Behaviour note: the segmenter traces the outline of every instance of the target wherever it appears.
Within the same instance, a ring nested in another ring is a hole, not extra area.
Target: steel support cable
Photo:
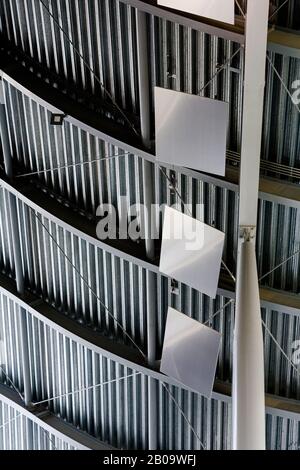
[[[19,412],[16,416],[3,423],[0,425],[0,429],[4,428],[6,426],[12,422],[14,421],[21,416],[23,415],[20,413]]]
[[[23,401],[24,401],[24,397],[23,396],[19,390],[15,385],[13,381],[6,372],[2,366],[0,366],[0,370],[4,373],[8,381],[11,385],[13,388],[17,393],[22,400]]]
[[[296,255],[300,253],[300,249],[299,249],[286,259],[277,265],[265,274],[259,278],[259,281],[263,280],[265,278],[271,274],[279,268],[281,267],[296,256]]]
[[[284,3],[279,6],[272,14],[269,18],[269,22],[279,11],[280,10],[289,2],[289,0],[285,0]]]
[[[140,372],[135,372],[135,373],[113,379],[96,384],[80,388],[81,389],[71,391],[52,397],[36,402],[32,403],[33,406],[37,406],[41,404],[47,403],[58,399],[65,398],[72,396],[76,394],[90,390],[93,390],[97,388],[131,378],[143,374]],[[195,436],[200,443],[201,447],[205,450],[205,447],[196,431],[184,412],[164,382],[160,381],[174,403],[179,410],[182,415]]]
[[[19,417],[23,417],[25,416],[21,413],[18,413],[16,416],[10,419],[2,424],[0,424],[0,429],[4,428],[5,427],[14,421],[16,421]],[[58,450],[54,443],[53,442],[50,436],[50,435],[49,431],[45,430],[42,426],[40,428],[45,434],[47,438],[50,442],[52,446],[53,446],[55,450]],[[30,448],[29,450],[31,450]]]
[[[300,114],[300,110],[299,106],[295,103],[292,95],[290,91],[284,81],[280,74],[276,68],[268,54],[267,52],[267,59],[271,67],[280,81],[284,89],[288,95],[296,109],[299,114]]]
[[[32,403],[32,406],[36,406],[42,404],[52,401],[70,396],[97,388],[103,387],[103,386],[118,382],[124,380],[128,380],[126,379],[140,375],[141,375],[141,372],[134,372],[136,373],[129,374],[125,376],[115,378],[107,381],[101,382],[97,384],[86,386],[76,390],[72,390],[53,397],[50,397],[46,399],[36,402]]]
[[[246,16],[246,15],[241,6],[238,0],[235,0],[235,4],[237,5],[239,11],[243,17],[244,19]]]
[[[66,170],[69,168],[80,166],[87,165],[103,161],[108,161],[121,157],[130,155],[129,151],[124,153],[116,154],[112,154],[106,155],[103,157],[99,155],[100,156],[97,156],[91,160],[82,161],[73,163],[71,164],[58,166],[56,167],[44,169],[39,170],[18,175],[16,175],[16,178],[26,177],[54,171]]]
[[[27,173],[19,175],[16,175],[16,177],[24,177],[41,173],[46,172],[54,171],[62,169],[67,169],[67,168],[83,164],[83,165],[93,163],[104,160],[110,158],[115,158],[123,156],[130,155],[129,151],[123,154],[115,155],[109,155],[100,158],[96,157],[94,160],[75,163],[73,164],[56,167]],[[216,71],[208,81],[198,92],[199,96],[202,91],[203,91],[207,88],[214,79],[221,73],[237,54],[241,51],[242,47],[241,45],[221,66]],[[38,0],[42,3],[44,1]],[[153,163],[156,164],[155,160]],[[167,177],[166,173],[164,176]]]
[[[94,157],[90,160],[86,160],[65,165],[32,171],[25,173],[20,174],[15,176],[15,178],[27,177],[50,172],[55,171],[66,170],[70,168],[92,164],[103,161],[107,160],[108,161],[115,159],[119,157],[127,156],[135,154],[128,152],[117,154],[108,154],[103,157],[100,155]],[[279,173],[281,175],[300,179],[300,169],[294,168],[289,166],[274,162],[267,161],[261,160],[261,168],[264,170],[275,173]],[[231,162],[236,163],[240,163],[240,154],[233,152],[228,152],[226,159]],[[158,165],[154,160],[152,163]],[[1,165],[0,166],[3,169]]]
[[[41,429],[44,433],[54,449],[54,450],[58,450],[58,449],[55,445],[53,441],[53,438],[50,437],[50,432],[46,430],[42,427],[41,428]]]
[[[283,356],[294,370],[300,378],[300,370],[295,365],[281,346],[275,337],[272,333],[263,319],[261,319],[263,325],[267,333],[268,333],[272,340],[278,348]],[[300,253],[300,249],[292,255],[276,266],[271,270],[267,273],[260,277],[259,280],[260,281],[275,271],[280,267],[287,263],[290,260],[298,254]],[[235,301],[236,300],[232,299],[228,302],[219,310],[211,317],[203,324],[205,325],[211,323],[212,319],[221,313],[230,303],[235,302]]]
[[[139,351],[146,360],[146,356],[122,326],[116,319],[106,306],[92,289],[73,263],[61,248],[42,221],[32,209],[35,216],[62,253],[85,284],[86,285],[112,318],[118,325],[125,335],[126,335]],[[103,84],[96,75],[94,71],[86,61],[80,52],[75,46],[72,40],[68,36],[57,20],[42,0],[39,0],[67,39],[75,51],[106,93],[112,101],[119,111],[136,133],[137,132],[121,109],[119,107],[110,93],[106,89]],[[27,173],[23,175],[18,175],[18,177],[24,176],[28,176],[32,174],[39,174],[44,172],[65,169],[74,166],[92,163],[101,160],[106,160],[109,158],[116,158],[123,155],[113,155],[99,159],[97,157],[94,161],[81,162],[56,168],[43,170],[36,172]],[[199,93],[205,90],[209,85],[236,55],[241,51],[241,46],[216,72],[206,84],[200,89]],[[198,439],[203,449],[205,448],[199,437],[189,421],[171,393],[165,385],[163,384],[169,394]],[[223,264],[233,279],[234,281],[235,279],[233,275],[222,260],[222,264]],[[183,201],[183,199],[178,190],[172,184],[179,198]],[[210,321],[217,315],[219,314],[220,310],[208,320]],[[161,167],[162,172],[167,178],[170,183],[170,180]],[[222,310],[231,302],[230,300],[221,310]],[[80,393],[75,391],[70,393]],[[123,154],[128,156],[128,153]]]
[[[89,64],[81,53],[75,45],[73,40],[69,36],[68,34],[61,25],[59,21],[53,14],[43,0],[39,0],[39,1],[53,20],[57,26],[66,38],[68,42],[69,42],[73,49],[93,76],[103,89],[104,91],[111,100],[114,105],[118,110],[126,121],[137,135],[140,136],[140,135],[137,131],[133,125],[129,120],[123,110],[119,107],[111,93],[107,90],[102,82],[96,74],[93,68]],[[242,48],[241,46],[216,72],[211,78],[208,82],[199,92],[200,94],[226,66],[232,59]],[[241,11],[242,11],[238,3],[237,3]],[[243,16],[245,14],[242,12]]]
[[[240,46],[224,63],[220,66],[208,81],[203,87],[202,86],[198,92],[199,96],[210,84],[220,73],[222,71],[227,67],[235,56],[242,50],[244,46]]]
[[[135,372],[135,373],[113,379],[93,385],[87,386],[80,389],[71,391],[52,397],[37,402],[31,404],[35,406],[59,399],[69,397],[67,396],[72,396],[76,394],[97,388],[124,380],[141,375],[141,372]],[[183,410],[182,409],[164,382],[160,381],[162,385],[166,390],[172,400],[173,401],[185,420],[202,447],[202,449],[206,449],[195,429]]]
[[[263,319],[262,318],[262,323],[266,331],[269,335],[279,350],[283,356],[294,370],[299,377],[300,377],[300,371],[298,367],[296,367],[296,366],[284,350],[273,334],[268,327]]]
[[[169,389],[164,382],[161,382],[165,390],[166,390],[176,407],[182,415],[188,425],[199,442],[202,449],[205,450],[206,450],[206,448],[200,438],[194,427],[186,415]]]
[[[109,155],[102,158],[96,158],[90,161],[83,162],[79,162],[54,168],[50,168],[33,172],[25,173],[26,174],[17,175],[17,177],[26,177],[47,172],[70,168],[71,167],[88,164],[111,159],[116,159],[116,158],[130,155],[130,153],[123,153],[125,154],[113,155]],[[183,206],[188,212],[191,217],[193,216],[189,208],[185,202],[182,196],[175,185],[164,170],[161,165],[157,162],[153,162],[160,170],[169,183],[172,187],[176,193],[177,197],[181,200]],[[225,269],[228,273],[234,282],[236,281],[235,277],[222,259],[222,264]]]
[[[50,232],[43,222],[39,215],[37,215],[34,209],[30,207],[30,209],[38,221],[51,239],[65,258],[88,289],[91,293],[99,302],[111,318],[135,347],[140,353],[145,360],[148,359],[144,353],[131,336],[127,332],[121,324],[115,317],[113,314],[92,288],[76,266],[74,265],[72,261],[69,257],[61,247],[54,237]]]
[[[182,204],[184,209],[186,209],[190,216],[193,217],[193,216],[189,208],[181,194],[177,188],[174,183],[161,166],[161,165],[158,164],[158,166],[163,175],[164,175],[174,190],[177,196],[180,200]],[[224,261],[222,260],[221,262],[223,266],[230,276],[235,283],[236,281],[236,279],[233,274],[228,267]]]
[[[85,66],[94,77],[96,81],[97,81],[104,92],[110,99],[113,104],[125,120],[133,130],[135,134],[139,136],[139,134],[124,112],[116,102],[112,94],[108,91],[103,83],[99,78],[93,69],[75,45],[73,40],[70,38],[68,34],[60,24],[59,20],[55,17],[43,0],[38,0],[44,8],[57,26],[63,34],[72,47],[75,52],[79,57],[82,61]]]

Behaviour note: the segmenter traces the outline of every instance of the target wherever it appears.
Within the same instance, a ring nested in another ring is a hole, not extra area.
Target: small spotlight
[[[53,125],[62,125],[65,117],[67,115],[63,114],[58,114],[52,113],[51,116],[50,124]]]

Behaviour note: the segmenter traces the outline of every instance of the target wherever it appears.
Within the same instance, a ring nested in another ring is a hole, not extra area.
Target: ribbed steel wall
[[[271,20],[272,24],[275,24],[281,27],[296,30],[300,30],[300,4],[299,0],[270,0],[270,16],[272,16]],[[238,0],[240,5],[243,9],[243,11],[246,11],[247,0]],[[277,13],[276,12],[277,9],[279,9]]]
[[[26,416],[0,400],[0,450],[76,450],[76,448],[59,439],[54,435],[47,431],[36,423],[31,420]]]
[[[146,279],[146,270],[137,264],[126,261],[90,243],[48,220],[18,200],[18,211],[21,246],[24,262],[24,273],[26,286],[60,310],[85,323],[122,337],[122,334],[100,303],[90,291],[42,226],[41,220],[61,248],[84,277],[101,300],[110,310],[127,331],[142,347],[146,348],[147,324]],[[168,304],[182,308],[190,315],[200,320],[207,320],[222,304],[223,300],[214,301],[185,286],[180,286],[180,296],[171,295],[170,280],[156,273],[157,346],[161,347]],[[2,222],[1,226],[4,243],[0,243],[0,255],[1,269],[8,274],[13,274],[7,254],[12,256],[10,220],[5,218],[7,196],[7,190],[0,189],[0,213]]]
[[[300,168],[300,114],[295,105],[287,93],[274,71],[269,62],[267,62],[267,73],[265,97],[264,118],[262,149],[262,158],[271,162],[281,163],[292,168]],[[300,76],[300,61],[299,59],[268,52],[269,56],[272,62],[288,90],[292,93],[296,90],[292,86],[293,82],[298,81]],[[273,173],[270,175],[280,177],[280,174]],[[292,181],[299,183],[299,179]]]
[[[55,1],[51,2],[54,15],[59,14],[64,26],[75,39],[75,43],[121,106],[134,113],[139,113],[134,9],[114,0],[88,1]],[[80,280],[26,205],[18,200],[18,210],[26,286],[61,311],[87,324],[123,338],[114,323]],[[62,165],[123,152],[65,122],[63,127],[49,127],[49,112],[5,82],[5,92],[13,156],[21,168],[32,170]],[[43,218],[45,224],[100,297],[141,347],[145,350],[147,333],[146,272],[144,268],[116,257]],[[115,446],[127,448],[148,448],[147,377],[137,376],[80,395],[76,398],[60,399],[51,405],[53,411],[83,429]],[[237,45],[148,15],[152,84],[197,94],[215,71],[236,49]],[[31,377],[35,400],[40,400],[75,388],[124,375],[131,371],[96,354],[50,328],[27,312],[27,320],[31,362]],[[42,64],[75,83],[77,87],[99,95],[101,90],[49,18],[38,0],[6,0],[0,3],[0,27],[3,35]],[[93,215],[100,202],[120,203],[120,196],[125,195],[129,204],[142,201],[141,159],[131,155],[118,159],[54,173],[40,177],[45,185],[84,213]],[[279,162],[297,168],[299,164],[299,117],[269,66],[266,93],[263,157],[272,162]],[[299,212],[295,209],[260,201],[258,251],[259,272],[263,274],[299,248]],[[205,222],[226,232],[227,238],[225,257],[232,270],[235,266],[237,195],[233,192],[175,173],[179,189],[187,203],[205,203]],[[230,409],[222,402],[210,402],[190,393],[174,388],[173,392],[208,448],[230,448]],[[170,293],[169,280],[157,274],[157,348],[159,353],[163,335],[167,306],[171,305],[201,321],[208,319],[227,300],[219,297],[215,302],[180,284],[178,297]],[[159,402],[159,447],[163,449],[198,449],[199,444],[162,386],[157,383]],[[241,58],[237,58],[230,69],[220,75],[206,91],[207,96],[231,101],[231,121],[229,135],[229,150],[239,151],[241,131]],[[265,343],[266,383],[268,392],[299,399],[299,379],[266,334]],[[2,336],[5,340],[6,368],[15,383],[22,389],[22,376],[20,368],[19,313],[17,306],[2,295],[0,304]],[[224,381],[231,379],[233,306],[229,308],[212,323],[223,335],[217,376]],[[268,448],[297,448],[299,444],[299,424],[282,418],[268,416]],[[299,338],[299,319],[280,312],[262,311],[274,335],[289,355],[292,340]],[[0,267],[9,275],[14,276],[10,222],[7,212],[7,192],[0,188]],[[299,292],[299,260],[295,258],[263,282],[273,287]],[[272,54],[272,59],[288,85],[299,78],[300,61]],[[159,204],[176,202],[160,172],[155,169],[156,200]],[[17,426],[12,423],[13,440],[6,440],[6,435],[0,434],[0,446],[15,448],[24,445]],[[36,446],[48,445],[37,429]]]
[[[148,448],[148,378],[140,374],[131,377],[49,402],[50,410],[98,438],[120,448]],[[40,401],[89,386],[132,375],[134,371],[118,364],[84,347],[40,321],[31,314],[26,311],[30,357],[31,380],[34,393],[34,401]],[[209,449],[230,449],[230,407],[220,401],[208,401],[195,394],[170,386],[170,391],[190,421],[205,446]],[[155,380],[158,397],[157,421],[159,449],[198,449],[200,444],[161,383]],[[22,391],[22,379],[17,358],[20,345],[19,307],[2,293],[0,297],[1,321],[1,332],[4,343],[5,370],[18,388]],[[285,449],[292,443],[300,446],[299,423],[277,417],[268,417],[268,447]],[[268,312],[267,317],[279,317],[278,323],[284,324],[284,314]],[[277,360],[276,364],[281,367],[278,377],[286,374],[287,370],[283,361]],[[278,337],[281,332],[280,327],[271,329]],[[299,328],[299,322],[293,318],[292,322]],[[15,433],[20,432],[19,427],[16,427]],[[10,413],[10,418],[15,417]]]
[[[118,337],[124,341],[128,341],[97,299],[92,294],[70,265],[38,221],[36,214],[48,229],[102,301],[143,350],[147,353],[147,326],[146,273],[145,269],[122,259],[90,244],[51,222],[34,212],[19,200],[18,207],[23,255],[25,260],[24,270],[27,287],[41,296],[60,311],[87,325]],[[156,275],[157,353],[159,358],[168,304],[203,323],[229,300],[219,297],[214,301],[183,285],[179,285],[179,295],[171,294],[170,280],[160,275]],[[300,399],[299,379],[267,334],[265,355],[266,359],[266,382],[267,392]],[[212,325],[222,333],[222,342],[217,375],[222,381],[231,380],[232,336],[234,309],[232,304],[226,308],[224,312],[213,320]],[[291,356],[292,342],[299,337],[299,318],[275,312],[265,312],[267,322],[274,335],[287,353]],[[19,347],[14,352],[15,374],[20,366],[18,353]],[[7,233],[6,238],[10,239],[10,229],[2,225],[3,231]],[[9,274],[9,270],[2,262],[0,267]],[[2,202],[7,196],[6,191],[2,190]],[[5,210],[1,204],[0,210]]]
[[[52,0],[49,4],[53,15],[58,18],[77,48],[121,107],[128,112],[139,113],[136,52],[135,9],[116,0],[86,1]],[[151,95],[155,85],[196,94],[202,94],[201,89],[208,82],[215,72],[238,48],[237,44],[187,28],[153,16],[148,15],[149,59],[151,70]],[[74,82],[77,88],[97,95],[101,94],[101,89],[93,77],[38,0],[3,0],[0,12],[2,20],[2,35],[37,61],[70,82]],[[299,114],[269,64],[268,66],[262,157],[268,161],[283,163],[292,167],[300,168]],[[238,54],[224,71],[218,75],[204,91],[205,95],[230,102],[230,126],[228,132],[228,149],[239,152],[241,136],[242,84],[243,54]],[[271,54],[272,60],[290,90],[293,81],[299,79],[300,60]],[[299,2],[290,0],[288,7],[291,12],[296,11]]]
[[[122,154],[122,149],[114,147],[65,121],[63,126],[50,126],[50,112],[17,90],[4,80],[7,112],[12,153],[19,162],[21,167],[34,171],[77,163],[81,161],[90,161],[95,158],[103,158],[108,155]],[[64,199],[68,206],[70,202],[81,212],[95,218],[97,207],[103,202],[113,204],[118,210],[121,206],[121,198],[124,198],[128,207],[132,204],[143,202],[144,192],[141,175],[142,169],[142,159],[133,155],[121,157],[42,174],[39,177],[42,184]],[[185,202],[195,208],[196,204],[204,204],[204,221],[227,233],[224,257],[231,270],[235,271],[235,255],[237,236],[237,217],[238,197],[234,192],[184,175],[178,171],[174,171],[175,180]],[[264,201],[260,201],[260,208],[258,220],[258,238],[257,243],[259,274],[264,274],[299,249],[299,210]],[[263,282],[272,287],[298,292],[300,287],[299,276],[299,258],[295,257]],[[156,165],[154,169],[155,201],[159,206],[165,203],[170,205],[181,201],[169,190],[169,183]],[[159,232],[161,228],[161,219],[157,210],[156,222]],[[300,135],[295,124],[291,132]],[[200,218],[201,211],[193,214]]]
[[[13,249],[11,237],[11,221],[8,206],[9,208],[9,204],[8,197],[9,197],[8,192],[4,192],[1,188],[0,191],[0,221],[1,219],[0,228],[0,255],[1,269],[8,274],[11,273],[12,277],[14,277],[15,268],[14,265]]]
[[[55,0],[47,3],[54,17],[60,19],[61,25],[100,80],[121,106],[126,110],[138,113],[137,55],[135,9],[116,0],[89,0],[84,2],[79,0]],[[149,51],[149,63],[151,63],[151,77],[152,85],[159,85],[197,93],[215,71],[215,66],[231,56],[235,45],[205,34],[199,33],[153,16],[148,15]],[[57,26],[39,0],[25,0],[21,2],[13,0],[3,0],[1,14],[3,35],[29,55],[59,75],[75,83],[79,87],[94,93],[103,92],[93,77]],[[220,79],[220,84],[211,88],[212,95],[220,93],[220,97],[228,97],[227,93],[220,91],[228,88],[219,86],[225,81],[228,86],[231,73]]]

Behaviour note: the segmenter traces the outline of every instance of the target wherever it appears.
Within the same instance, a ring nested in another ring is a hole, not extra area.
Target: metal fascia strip
[[[300,187],[287,182],[279,182],[271,178],[260,177],[260,190],[259,195],[260,199],[300,209]],[[86,131],[91,134],[131,153],[154,163],[156,162],[155,156],[140,149],[131,146],[123,142],[119,141],[108,135],[100,131],[69,115],[64,118],[77,127]],[[233,181],[219,178],[184,167],[178,167],[177,171],[184,175],[237,193],[238,191],[238,175],[236,171],[230,170],[230,177]],[[11,77],[5,71],[0,73],[5,80],[22,93],[46,109],[53,113],[64,114],[64,112],[30,91]],[[169,169],[174,170],[173,165],[163,164],[164,167]]]
[[[16,392],[4,385],[0,385],[0,401],[1,401],[11,407],[17,412],[29,419],[35,423],[46,431],[72,446],[80,450],[111,450],[114,448],[100,441],[84,432],[79,430],[70,424],[48,412],[44,417],[40,417],[30,411],[20,403],[20,399]]]
[[[108,351],[101,348],[92,342],[84,339],[80,336],[72,332],[72,326],[74,322],[66,317],[66,321],[69,325],[68,329],[62,327],[52,320],[46,317],[41,313],[26,303],[16,295],[10,291],[0,286],[0,292],[9,297],[12,301],[17,303],[28,311],[32,315],[52,328],[76,342],[101,355],[144,375],[163,382],[170,385],[176,386],[194,392],[187,387],[184,387],[172,379],[154,370],[134,362],[129,361]],[[300,403],[299,401],[273,395],[266,394],[266,412],[271,415],[300,421]],[[231,385],[216,380],[212,399],[222,401],[227,403],[231,403]],[[52,316],[61,314],[56,313],[51,306]],[[49,426],[49,431],[53,433],[53,428]],[[83,329],[86,328],[79,324],[79,328]],[[24,408],[18,404],[23,413]],[[32,419],[31,413],[27,411],[28,415]],[[37,307],[41,306],[41,301]]]
[[[174,10],[155,5],[157,3],[153,1],[131,0],[121,0],[121,2],[129,5],[139,10],[181,25],[212,35],[220,37],[224,39],[233,41],[240,44],[244,44],[245,40],[243,31],[233,26],[231,27],[225,23],[220,22],[218,27],[218,22],[208,21],[210,20],[205,21],[205,19],[195,15],[191,15],[181,12],[176,13],[176,10]]]
[[[0,178],[0,186],[13,194],[27,205],[38,212],[49,220],[60,226],[67,231],[111,254],[122,259],[139,266],[147,270],[156,274],[160,274],[158,266],[133,256],[110,245],[81,231],[73,226],[63,221],[51,213],[42,208],[37,204],[33,202],[23,194],[4,180]],[[271,308],[272,310],[279,311],[293,315],[298,316],[300,315],[300,304],[299,297],[295,294],[265,287],[261,287],[260,290],[262,308]],[[235,293],[227,288],[222,287],[222,283],[220,283],[217,293],[220,296],[235,299]],[[283,298],[284,302],[279,299]]]

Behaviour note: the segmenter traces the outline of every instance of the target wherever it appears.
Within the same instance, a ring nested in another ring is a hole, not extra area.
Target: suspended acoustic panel
[[[167,7],[185,12],[191,13],[197,15],[211,19],[231,24],[235,23],[235,0],[158,0],[157,4],[161,6]]]
[[[216,297],[219,276],[220,272],[225,234],[172,208],[166,206],[164,214],[163,231],[159,270],[170,277],[191,287],[202,293],[214,298]]]
[[[225,176],[226,152],[226,141],[229,111],[228,103],[185,93],[155,87],[155,119],[156,141],[156,157],[158,161],[194,169],[205,172]]]
[[[210,399],[212,394],[217,363],[221,339],[221,335],[213,329],[207,327],[172,308],[169,307],[165,332],[160,370],[165,374],[204,396]]]

